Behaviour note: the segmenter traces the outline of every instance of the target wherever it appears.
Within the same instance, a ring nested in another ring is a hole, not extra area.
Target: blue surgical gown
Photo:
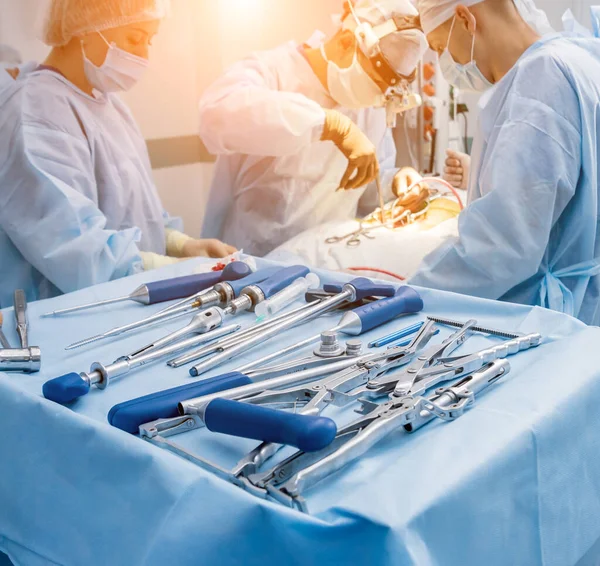
[[[49,70],[37,70],[3,88],[0,98],[0,260],[0,308],[11,305],[15,288],[25,288],[29,300],[53,296],[132,274],[142,269],[140,250],[165,254],[165,225],[171,222],[164,212],[152,178],[151,169],[144,140],[126,106],[114,95],[95,97],[86,95],[57,73]]]
[[[546,307],[575,316],[589,324],[600,324],[600,262],[599,203],[600,41],[569,34],[554,34],[541,39],[525,52],[507,75],[482,97],[478,136],[474,145],[469,194],[469,205],[459,218],[459,237],[443,245],[426,257],[410,283],[476,296]]]

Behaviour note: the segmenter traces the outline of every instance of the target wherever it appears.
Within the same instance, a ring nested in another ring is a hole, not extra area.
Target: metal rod
[[[170,361],[167,363],[171,367],[177,368],[228,347],[233,346],[247,338],[257,335],[289,318],[307,310],[311,307],[315,307],[314,303],[309,303],[261,323],[250,327],[243,331],[238,333],[233,337],[226,339],[222,341]]]

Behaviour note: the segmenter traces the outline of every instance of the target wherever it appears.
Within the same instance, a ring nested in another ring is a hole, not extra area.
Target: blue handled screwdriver
[[[135,357],[154,349],[162,347],[188,334],[207,332],[219,327],[222,323],[225,315],[233,315],[250,309],[254,304],[271,296],[292,283],[297,279],[308,274],[310,270],[304,266],[292,266],[277,270],[274,274],[264,280],[245,287],[241,292],[238,298],[232,300],[225,310],[214,307],[195,315],[189,324],[183,328],[145,346],[130,356]]]
[[[209,288],[222,281],[233,281],[241,279],[252,273],[252,269],[244,262],[232,262],[225,267],[223,271],[197,274],[157,281],[142,285],[128,295],[57,310],[44,314],[43,317],[62,315],[130,300],[137,302],[143,305],[150,305],[190,296]]]

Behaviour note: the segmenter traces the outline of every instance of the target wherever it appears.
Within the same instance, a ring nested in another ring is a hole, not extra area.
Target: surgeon
[[[45,298],[126,276],[194,256],[224,257],[235,249],[215,240],[195,240],[176,230],[179,223],[164,212],[154,183],[144,140],[128,109],[115,93],[133,88],[148,66],[149,48],[167,9],[166,0],[50,0],[43,36],[44,42],[53,48],[42,66],[0,91],[0,292],[0,308],[11,304],[13,290],[25,288],[29,300]]]
[[[600,321],[599,152],[598,118],[600,107],[600,42],[570,34],[552,34],[540,37],[548,23],[531,1],[515,3],[511,0],[418,0],[421,19],[430,46],[439,54],[441,68],[448,81],[459,88],[466,87],[484,92],[481,98],[479,124],[472,157],[468,207],[459,218],[459,236],[427,256],[410,283],[475,296],[546,307],[575,316],[587,323],[597,325]]]
[[[354,14],[347,6],[340,28],[329,41],[318,35],[305,46],[290,42],[270,51],[257,53],[233,66],[207,90],[200,103],[200,134],[208,149],[218,157],[202,236],[223,238],[248,252],[262,256],[306,229],[331,221],[347,220],[373,211],[378,202],[374,179],[380,170],[385,197],[391,198],[396,154],[392,135],[386,124],[385,94],[397,86],[402,91],[414,77],[416,65],[426,49],[425,37],[418,27],[418,14],[409,0],[359,0],[354,3]],[[371,43],[375,53],[369,51],[356,31],[360,24],[381,38]]]

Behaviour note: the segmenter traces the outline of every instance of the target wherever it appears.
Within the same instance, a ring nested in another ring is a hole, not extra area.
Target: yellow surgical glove
[[[162,267],[180,262],[182,259],[175,258],[162,255],[151,252],[139,252],[142,259],[143,267],[145,271],[153,270]]]
[[[339,187],[344,190],[359,188],[373,181],[380,171],[375,146],[352,120],[338,111],[325,109],[326,117],[321,141],[332,141],[348,160],[348,166],[341,180]]]
[[[449,149],[446,151],[447,157],[445,163],[444,174],[443,178],[454,187],[460,189],[467,189],[468,187],[470,163],[471,159],[469,155],[464,153],[458,152]]]

